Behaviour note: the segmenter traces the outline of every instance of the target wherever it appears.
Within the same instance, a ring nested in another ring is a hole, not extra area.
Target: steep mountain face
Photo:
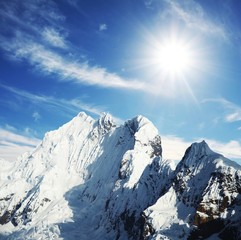
[[[177,166],[166,192],[162,195],[154,205],[146,209],[144,213],[146,220],[146,228],[150,230],[147,231],[145,236],[151,236],[151,239],[237,239],[241,239],[241,231],[240,227],[241,221],[241,167],[237,164],[210,150],[207,144],[204,141],[200,143],[194,143],[187,149],[183,158]]]
[[[30,154],[26,154],[14,164],[7,164],[1,161],[0,178],[0,239],[68,239],[174,239],[205,239],[215,237],[215,239],[240,239],[241,235],[239,227],[241,223],[241,167],[220,155],[211,151],[205,142],[192,144],[176,168],[171,162],[162,159],[161,139],[157,130],[149,120],[141,116],[128,121],[118,128],[110,115],[106,114],[96,121],[84,113],[81,113],[72,120],[55,131],[46,134],[41,144]]]
[[[111,116],[107,114],[96,121],[84,113],[80,113],[77,117],[57,130],[47,133],[42,142],[30,155],[26,155],[14,166],[1,182],[0,191],[0,234],[7,239],[54,239],[58,238],[67,239],[112,239],[119,238],[126,239],[139,234],[134,225],[143,210],[155,202],[159,196],[171,169],[168,162],[163,162],[161,156],[162,151],[160,137],[157,130],[150,121],[143,117],[139,116],[127,122],[122,126],[116,127]]]

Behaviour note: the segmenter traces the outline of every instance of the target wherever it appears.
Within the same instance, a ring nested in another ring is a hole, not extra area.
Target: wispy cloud
[[[163,156],[164,159],[168,159],[176,161],[180,161],[183,156],[186,149],[190,146],[191,142],[186,141],[183,139],[179,137],[172,135],[164,135],[166,136],[161,136],[162,140]]]
[[[77,9],[79,8],[78,4],[78,0],[66,0],[67,3],[71,6]]]
[[[103,23],[99,25],[99,31],[103,31],[107,30],[107,24]]]
[[[16,133],[15,133],[12,128],[11,130],[5,129],[0,127],[0,158],[10,161],[14,161],[18,159],[16,158],[26,152],[32,151],[40,142],[40,140],[36,138],[32,137],[29,137],[22,134]]]
[[[67,47],[64,36],[61,35],[57,30],[52,28],[48,28],[46,27],[43,32],[42,35],[45,41],[54,46],[54,47],[65,48],[63,49],[67,48]]]
[[[9,24],[10,27],[4,31],[0,31],[0,46],[11,59],[28,62],[30,65],[44,74],[49,74],[56,75],[58,80],[63,81],[71,81],[83,85],[95,85],[106,88],[119,88],[141,90],[146,91],[147,88],[144,82],[134,79],[126,79],[115,73],[110,72],[106,69],[102,67],[88,64],[88,61],[82,62],[72,54],[77,50],[64,38],[69,34],[62,26],[65,18],[58,10],[55,3],[51,1],[47,1],[43,0],[38,9],[38,3],[36,6],[28,0],[24,3],[16,1],[11,5],[3,4],[2,9],[0,12],[0,17],[2,16],[6,22],[14,22],[13,26]],[[107,24],[100,24],[100,31],[103,31],[107,29]],[[17,8],[24,9],[20,19]],[[60,52],[58,48],[69,51]],[[11,35],[6,35],[6,31],[11,32]],[[50,46],[58,47],[56,49],[50,48]],[[45,10],[45,16],[43,14]],[[67,57],[71,55],[73,57]]]
[[[210,99],[205,99],[202,101],[203,103],[208,102],[213,102],[221,105],[224,109],[224,120],[227,122],[232,122],[241,121],[241,106],[239,106],[223,98],[208,98]]]
[[[236,141],[237,140],[232,140],[226,143],[210,139],[207,140],[207,141],[209,145],[213,150],[218,152],[225,156],[225,157],[238,160],[239,164],[241,164],[241,146],[240,142]]]
[[[241,121],[241,108],[237,108],[232,110],[236,111],[226,116],[226,120],[229,122]]]
[[[185,151],[192,143],[191,141],[187,141],[182,138],[176,136],[170,135],[166,135],[162,137],[163,157],[166,159],[170,159],[176,161],[180,161],[183,156],[185,152]],[[214,151],[223,155],[226,157],[234,160],[241,164],[241,143],[237,141],[233,140],[232,140],[228,142],[222,142],[211,139],[204,139],[208,144],[210,148]],[[193,142],[199,142],[203,140],[203,139],[195,139],[197,140],[193,140]]]
[[[33,111],[32,117],[33,117],[35,122],[37,122],[41,117],[41,116],[36,110],[34,113]]]
[[[144,3],[146,7],[152,9],[153,0],[144,0]]]
[[[65,20],[64,15],[60,13],[54,1],[50,0],[35,1],[27,0],[23,1],[13,0],[11,2],[3,1],[0,2],[0,16],[4,22],[10,24],[1,25],[2,29],[0,30],[7,30],[12,33],[14,32],[16,25],[19,31],[31,33],[31,32],[38,33],[42,32],[46,26],[58,29],[63,29],[62,25]]]
[[[221,24],[215,23],[213,19],[211,20],[210,18],[205,12],[201,5],[195,1],[191,0],[187,1],[183,1],[165,0],[167,4],[168,8],[161,14],[164,18],[168,15],[172,15],[174,17],[179,19],[184,22],[186,26],[193,29],[206,34],[211,34],[215,36],[220,37],[225,40],[227,40],[227,33],[225,29]]]
[[[62,99],[56,98],[52,96],[48,96],[35,94],[19,89],[7,86],[0,84],[0,88],[1,87],[7,90],[12,93],[16,96],[20,96],[20,97],[25,99],[30,102],[34,103],[38,103],[43,106],[53,108],[53,107],[56,109],[61,110],[64,112],[74,113],[75,114],[81,111],[85,111],[96,115],[99,115],[106,110],[105,108],[92,105],[84,102],[80,99],[76,98],[72,99]]]
[[[16,131],[16,128],[8,124],[5,124],[4,130],[5,129],[9,131]]]
[[[35,138],[31,138],[26,136],[20,135],[13,132],[12,131],[1,128],[0,129],[0,133],[1,145],[4,142],[11,142],[12,144],[17,143],[20,145],[24,145],[32,147],[39,143],[39,139]]]
[[[147,89],[144,82],[141,82],[137,80],[126,80],[114,73],[110,73],[105,69],[100,67],[94,66],[89,66],[88,63],[80,63],[75,60],[66,59],[56,52],[52,51],[48,49],[42,45],[25,39],[15,39],[11,42],[7,41],[2,43],[2,47],[10,54],[18,60],[26,60],[34,67],[45,74],[54,74],[58,75],[60,81],[71,81],[82,84],[91,85],[97,85],[103,87],[121,88],[130,89],[140,89],[144,90]]]

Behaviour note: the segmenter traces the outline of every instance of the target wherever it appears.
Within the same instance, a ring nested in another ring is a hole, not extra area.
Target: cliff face
[[[1,176],[0,187],[0,239],[133,239],[190,239],[205,238],[215,235],[224,240],[228,233],[234,239],[239,239],[240,233],[239,227],[241,222],[241,181],[240,166],[218,154],[211,151],[205,142],[195,143],[187,150],[183,158],[174,170],[172,163],[162,159],[161,138],[153,124],[146,118],[139,116],[126,122],[121,126],[116,126],[111,116],[107,114],[96,121],[84,113],[81,113],[72,120],[55,131],[46,134],[41,144],[30,154],[25,154],[20,161],[0,169]]]
[[[239,224],[241,223],[240,200],[241,169],[239,165],[210,150],[207,144],[204,141],[200,143],[194,143],[188,148],[183,158],[177,166],[169,188],[158,200],[154,205],[148,208],[144,213],[146,217],[146,223],[152,230],[152,238],[163,237],[165,236],[171,239],[205,239],[211,236],[215,236],[221,239],[226,239],[228,233],[228,239],[240,239],[240,233]]]

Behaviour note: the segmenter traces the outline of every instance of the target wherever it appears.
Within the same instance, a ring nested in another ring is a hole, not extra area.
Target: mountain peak
[[[199,156],[206,155],[214,154],[214,153],[210,148],[207,143],[203,140],[204,141],[198,142],[200,143],[196,142],[191,145],[191,147],[196,154],[199,154]]]
[[[84,112],[79,112],[77,116],[77,117],[81,117],[82,119],[82,117],[85,118],[89,116]]]
[[[113,117],[108,113],[103,113],[101,117],[100,117],[98,121],[99,127],[105,131],[109,131],[111,128],[116,126],[114,122]]]
[[[196,158],[200,159],[204,157],[205,156],[216,154],[215,155],[218,153],[213,152],[205,141],[204,140],[200,142],[196,142],[192,144],[191,145],[186,151],[184,156],[183,159],[190,158]]]
[[[179,169],[183,167],[191,169],[196,168],[197,172],[199,168],[199,170],[210,163],[211,162],[220,157],[221,157],[221,155],[212,151],[209,147],[207,143],[204,140],[200,142],[196,142],[192,144],[191,145],[186,151],[182,159],[179,163],[177,167],[177,169]]]
[[[162,159],[162,151],[161,138],[156,127],[146,118],[140,115],[116,127],[112,115],[104,113],[96,120],[81,111],[76,117],[58,129],[47,133],[41,144],[29,155],[24,156],[14,166],[5,164],[0,170],[1,179],[0,206],[0,239],[6,235],[6,239],[44,239],[55,238],[72,239],[76,237],[80,239],[159,239],[169,235],[171,239],[176,239],[177,231],[180,239],[187,239],[194,226],[198,231],[192,233],[192,239],[197,239],[206,223],[212,225],[214,220],[218,219],[224,224],[231,219],[235,225],[241,214],[241,177],[240,169],[230,164],[229,160],[211,150],[205,141],[194,143],[187,150],[182,160],[175,169],[171,168],[170,164]],[[234,233],[239,233],[240,219],[237,226]]]
[[[142,143],[143,144],[147,144],[152,140],[158,135],[158,131],[151,121],[144,117],[140,115],[139,115],[134,118],[126,122],[125,124],[129,129],[131,133],[135,136],[135,140]]]

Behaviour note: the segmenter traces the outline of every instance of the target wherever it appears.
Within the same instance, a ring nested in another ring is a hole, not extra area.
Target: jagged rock
[[[204,142],[192,144],[187,150],[183,158],[177,166],[173,175],[172,184],[153,206],[149,207],[144,212],[146,219],[146,225],[151,226],[153,230],[150,239],[157,239],[165,236],[169,239],[205,239],[213,235],[226,236],[228,231],[232,231],[231,235],[235,235],[237,240],[241,237],[239,228],[237,226],[237,222],[241,223],[241,217],[240,206],[237,202],[240,197],[240,190],[241,169],[239,165],[210,150],[207,144]]]
[[[16,240],[29,239],[63,239],[67,240],[78,239],[118,239],[122,240],[131,239],[203,239],[214,236],[225,239],[241,239],[241,167],[211,150],[205,142],[192,144],[187,150],[183,158],[175,169],[171,162],[162,159],[162,150],[161,139],[156,128],[149,120],[142,116],[138,116],[126,122],[120,126],[116,126],[112,117],[108,114],[102,115],[98,121],[83,113],[79,113],[75,118],[58,129],[47,133],[42,142],[32,153],[23,155],[19,161],[0,170],[1,175],[0,184],[0,239],[12,239]]]
[[[46,134],[41,144],[30,154],[23,157],[11,170],[11,180],[4,181],[0,193],[0,199],[4,199],[0,204],[1,227],[0,234],[6,234],[16,239],[48,239],[52,236],[66,237],[74,235],[82,239],[112,239],[117,237],[124,238],[134,233],[138,234],[136,222],[143,210],[157,199],[164,180],[167,176],[168,170],[162,175],[161,168],[165,168],[166,164],[161,157],[161,141],[157,130],[149,120],[141,116],[128,121],[118,128],[109,114],[105,114],[97,121],[83,113],[79,113],[75,118],[58,129]]]

